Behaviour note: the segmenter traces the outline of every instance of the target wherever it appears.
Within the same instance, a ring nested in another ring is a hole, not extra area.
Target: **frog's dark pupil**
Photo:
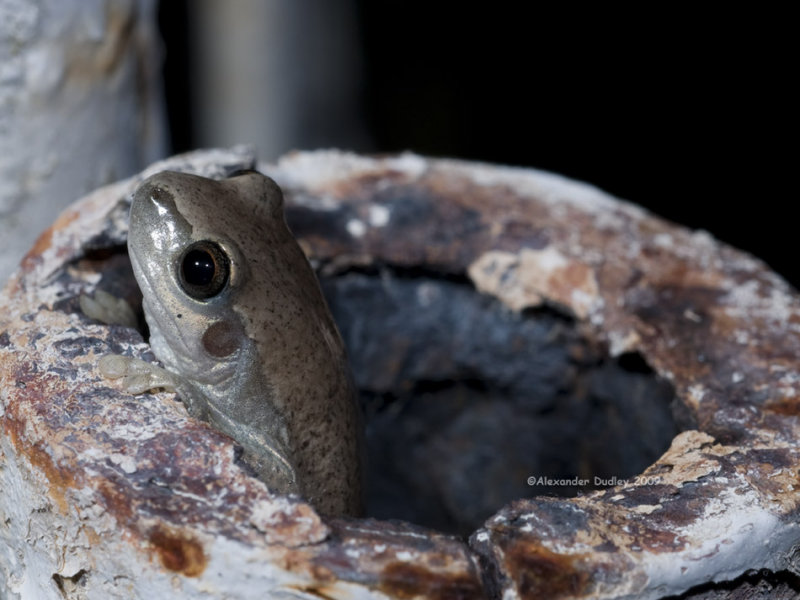
[[[189,296],[197,300],[204,301],[216,296],[226,288],[230,274],[231,263],[229,257],[223,248],[215,242],[205,240],[196,242],[189,246],[181,257],[177,275],[180,286]]]
[[[209,252],[202,250],[195,249],[188,252],[183,261],[183,267],[184,277],[187,283],[196,286],[205,286],[211,283],[214,278],[216,267],[214,259]]]

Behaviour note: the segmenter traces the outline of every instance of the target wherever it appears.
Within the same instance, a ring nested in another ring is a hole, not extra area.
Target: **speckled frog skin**
[[[361,505],[360,420],[343,344],[310,265],[285,223],[282,193],[274,180],[251,170],[222,181],[177,172],[162,172],[144,181],[134,195],[131,209],[128,248],[136,278],[143,294],[143,304],[154,353],[170,373],[174,386],[193,417],[206,420],[244,447],[244,458],[273,491],[299,493],[326,514],[358,514]]]

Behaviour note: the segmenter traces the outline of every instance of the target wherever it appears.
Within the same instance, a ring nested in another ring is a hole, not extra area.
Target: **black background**
[[[615,14],[605,10],[574,9],[555,12],[543,4],[498,2],[471,9],[469,4],[408,0],[359,0],[357,12],[363,58],[360,104],[371,145],[355,151],[388,152],[409,149],[423,154],[464,158],[551,170],[590,183],[689,227],[706,229],[719,238],[762,258],[797,287],[800,282],[800,271],[795,262],[797,233],[796,194],[788,179],[796,154],[796,127],[790,83],[798,76],[789,52],[788,14],[723,10],[629,10]],[[161,20],[166,47],[166,84],[175,152],[193,148],[192,116],[187,103],[190,52],[187,47],[185,1],[162,1]]]

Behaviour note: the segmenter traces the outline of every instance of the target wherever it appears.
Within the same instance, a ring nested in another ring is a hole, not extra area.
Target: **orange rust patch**
[[[769,412],[785,416],[800,416],[800,398],[793,396],[792,397],[775,399],[770,400],[764,405],[763,409]]]
[[[53,234],[57,231],[63,230],[80,216],[79,211],[71,210],[61,214],[51,226],[41,234],[28,254],[40,254],[51,246],[52,242]]]
[[[436,573],[417,565],[404,562],[395,562],[386,566],[381,573],[381,578],[378,589],[392,598],[407,599],[421,597],[437,600],[456,599],[484,598],[483,590],[477,578],[468,576],[463,573],[450,575],[443,573]]]
[[[586,556],[582,554],[564,555],[555,553],[548,549],[537,544],[529,543],[515,543],[504,550],[509,573],[516,584],[521,597],[557,599],[558,598],[585,595],[591,582],[591,574],[586,570],[582,569],[580,564]]]
[[[42,233],[37,239],[34,245],[25,255],[20,263],[23,271],[28,272],[32,271],[42,260],[41,255],[45,250],[51,246],[54,229],[54,226],[51,226]]]
[[[52,225],[42,232],[26,255],[26,259],[35,255],[39,255],[49,248],[52,244],[52,240],[55,228],[55,225]]]
[[[37,444],[31,447],[26,448],[26,452],[32,465],[43,471],[50,484],[50,496],[63,514],[67,513],[68,505],[65,494],[67,488],[75,487],[75,479],[74,474],[65,469],[59,468],[46,451]]]
[[[598,292],[593,270],[587,265],[577,262],[570,262],[562,268],[553,271],[547,281],[546,296],[551,296],[555,300],[569,307],[580,317],[586,316],[590,307],[586,302],[576,302],[572,293],[577,290],[585,293],[588,299],[592,299],[598,296]]]
[[[106,509],[121,522],[130,524],[133,519],[133,508],[130,497],[126,494],[124,488],[119,488],[109,481],[99,481],[98,491],[104,500]]]
[[[312,565],[311,570],[313,576],[316,581],[327,583],[336,581],[337,578],[331,569],[318,565]],[[298,570],[305,565],[299,564],[289,555],[287,555],[287,559],[284,563],[284,568],[289,571]]]
[[[7,418],[4,423],[4,429],[17,453],[26,456],[33,467],[43,472],[49,483],[49,495],[61,513],[66,515],[68,508],[68,504],[65,493],[67,489],[77,487],[74,473],[57,465],[51,457],[40,444],[28,445],[22,442],[19,430],[19,422],[13,419]]]
[[[27,272],[33,269],[41,260],[41,254],[51,247],[54,232],[65,228],[81,215],[78,211],[71,210],[61,214],[54,223],[39,236],[31,249],[26,253],[21,262],[22,269]]]
[[[79,210],[72,210],[66,211],[59,215],[58,217],[51,227],[51,236],[53,231],[58,231],[64,229],[73,222],[78,219],[81,214]]]
[[[168,570],[180,573],[188,577],[196,577],[203,573],[207,564],[208,560],[204,553],[202,544],[190,536],[177,532],[170,531],[163,527],[159,527],[150,532],[149,541],[155,548],[162,565]]]

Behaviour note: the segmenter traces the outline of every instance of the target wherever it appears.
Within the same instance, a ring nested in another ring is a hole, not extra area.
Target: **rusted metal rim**
[[[291,210],[313,216],[298,236],[313,258],[343,267],[371,262],[468,275],[477,288],[518,311],[545,301],[556,303],[590,325],[612,354],[639,352],[657,373],[670,381],[696,427],[677,435],[669,451],[636,481],[576,498],[520,500],[501,510],[466,543],[410,525],[364,520],[326,522],[300,500],[274,498],[238,468],[230,441],[189,418],[169,394],[132,399],[115,391],[94,372],[97,357],[109,351],[145,354],[149,349],[133,331],[95,325],[78,312],[76,297],[99,282],[98,263],[106,266],[125,239],[126,198],[143,176],[168,167],[212,176],[251,166],[254,158],[244,150],[196,153],[155,165],[139,177],[96,192],[64,213],[30,253],[3,293],[0,326],[3,451],[37,475],[19,476],[34,491],[39,482],[68,531],[97,515],[90,552],[79,538],[41,541],[45,557],[64,545],[121,573],[148,567],[154,587],[177,571],[183,591],[214,583],[222,591],[248,560],[267,565],[259,582],[286,595],[456,597],[655,598],[680,592],[705,581],[731,579],[750,569],[796,569],[791,549],[800,542],[795,522],[798,500],[797,408],[800,302],[786,284],[757,260],[717,242],[703,232],[688,232],[587,186],[545,173],[405,155],[379,160],[333,152],[301,153],[261,167],[284,187]],[[386,191],[413,191],[414,213],[399,214]],[[119,548],[119,559],[97,557],[102,548]],[[0,470],[9,479],[26,468]]]

